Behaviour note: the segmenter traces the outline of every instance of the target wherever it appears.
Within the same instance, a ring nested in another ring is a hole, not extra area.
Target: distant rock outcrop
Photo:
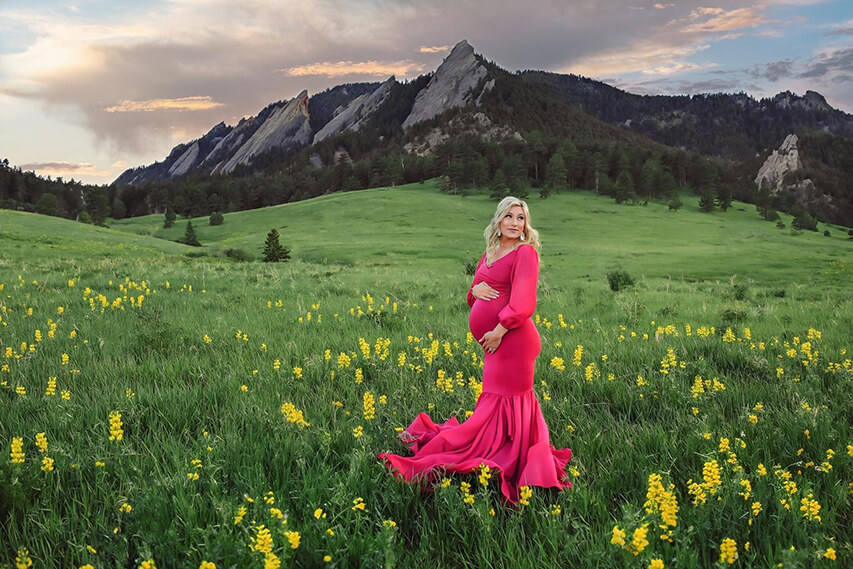
[[[475,53],[473,47],[465,40],[461,40],[453,49],[436,71],[427,86],[417,94],[411,112],[402,124],[404,129],[435,116],[451,108],[463,106],[473,101],[479,101],[482,92],[474,93],[480,82],[489,73]],[[481,91],[485,91],[494,86],[494,82],[489,82]]]
[[[782,189],[786,180],[786,176],[802,168],[802,164],[797,147],[798,137],[794,134],[790,134],[785,139],[778,150],[774,150],[761,167],[755,179],[756,184],[760,189],[763,183],[772,193],[776,193]]]
[[[313,143],[317,143],[335,134],[346,131],[358,131],[372,114],[381,106],[388,96],[397,80],[392,76],[370,94],[362,95],[353,100],[344,108],[340,109],[330,121],[314,135]]]
[[[243,119],[235,128],[220,123],[199,139],[176,146],[163,162],[157,162],[149,166],[126,170],[115,182],[121,184],[138,184],[178,177],[198,172],[215,173],[229,173],[239,166],[250,166],[254,158],[265,152],[281,149],[283,154],[311,143],[312,133],[309,121],[307,91],[303,91],[294,99],[269,105],[256,116]]]
[[[280,148],[285,152],[291,148],[307,145],[311,140],[311,131],[309,123],[308,104],[308,96],[307,91],[302,91],[298,96],[272,114],[258,129],[219,169],[218,165],[214,171],[228,174],[239,165],[249,165],[254,157],[264,152]]]

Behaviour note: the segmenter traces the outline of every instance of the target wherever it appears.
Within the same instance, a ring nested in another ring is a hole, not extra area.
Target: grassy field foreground
[[[0,211],[0,565],[32,562],[35,567],[137,567],[151,560],[159,567],[352,567],[714,567],[844,567],[853,564],[851,534],[853,487],[851,245],[842,232],[797,234],[760,220],[750,206],[707,215],[690,206],[673,214],[663,206],[629,207],[584,192],[529,200],[544,246],[537,322],[543,341],[535,386],[556,447],[572,447],[571,492],[534,489],[527,503],[506,508],[487,475],[449,476],[427,492],[396,482],[374,458],[382,450],[402,451],[395,435],[423,410],[440,421],[472,411],[480,389],[481,350],[467,333],[465,261],[482,253],[482,231],[495,205],[483,196],[453,197],[419,185],[328,196],[295,204],[226,215],[222,227],[195,220],[201,250],[167,241],[182,236],[185,222],[163,231],[161,216],[123,221],[106,230],[34,215]],[[228,247],[259,254],[266,232],[276,226],[295,258],[288,264],[237,263],[221,256]],[[618,268],[635,277],[635,286],[611,292],[604,274]]]

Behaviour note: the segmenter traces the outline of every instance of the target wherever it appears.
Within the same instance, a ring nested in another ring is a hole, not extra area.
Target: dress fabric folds
[[[436,423],[425,413],[420,413],[401,435],[401,439],[415,455],[409,457],[386,453],[378,455],[400,480],[432,482],[446,472],[468,473],[479,469],[482,464],[488,465],[500,478],[502,495],[510,502],[517,503],[520,486],[571,488],[564,470],[571,457],[571,449],[556,449],[550,442],[549,432],[533,388],[535,360],[541,349],[540,337],[531,317],[535,311],[539,261],[537,251],[531,245],[522,245],[487,266],[483,255],[479,263],[467,298],[470,308],[469,327],[476,340],[500,323],[508,330],[495,353],[484,353],[483,390],[470,417],[461,425],[454,416],[444,423]],[[499,292],[498,298],[488,301],[474,298],[471,288],[484,281]]]

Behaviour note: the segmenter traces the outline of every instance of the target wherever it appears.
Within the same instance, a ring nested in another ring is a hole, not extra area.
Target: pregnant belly
[[[489,301],[476,299],[469,314],[469,329],[477,342],[487,332],[493,330],[499,321],[498,314],[507,305],[508,297],[505,301],[502,297]]]

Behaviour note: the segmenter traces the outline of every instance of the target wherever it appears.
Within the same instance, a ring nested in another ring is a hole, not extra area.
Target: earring
[[[520,240],[524,241],[525,239],[525,235],[523,232],[520,236]]]
[[[502,234],[500,230],[497,231],[497,236],[500,237],[502,236]]]

